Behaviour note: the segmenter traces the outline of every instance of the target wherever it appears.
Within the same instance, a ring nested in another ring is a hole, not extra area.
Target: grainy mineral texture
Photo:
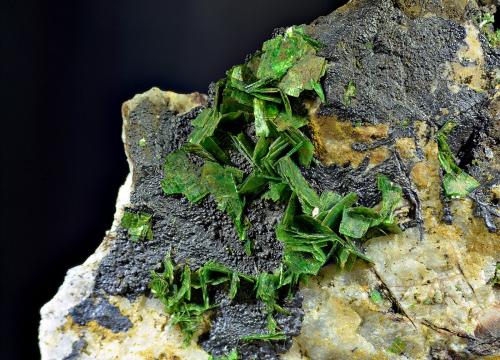
[[[96,251],[84,264],[69,270],[56,296],[42,308],[39,336],[42,359],[208,359],[208,352],[220,357],[238,346],[241,359],[496,359],[500,358],[500,296],[499,287],[500,238],[498,234],[500,99],[499,95],[500,49],[492,46],[476,19],[481,12],[496,10],[491,2],[452,0],[356,0],[306,26],[306,33],[323,44],[319,54],[329,62],[322,83],[327,101],[311,100],[305,104],[309,115],[309,132],[315,144],[316,164],[301,171],[316,191],[357,192],[360,205],[375,206],[380,200],[375,177],[383,173],[403,189],[404,203],[396,213],[402,233],[372,238],[361,246],[373,264],[359,260],[349,269],[341,270],[333,263],[301,285],[297,293],[280,304],[287,310],[276,319],[287,340],[240,343],[240,336],[266,331],[266,320],[262,303],[246,296],[244,290],[231,302],[224,292],[213,294],[220,305],[206,316],[204,326],[186,347],[178,327],[172,326],[161,302],[151,296],[148,286],[151,270],[158,270],[167,252],[176,264],[187,263],[195,270],[211,259],[248,276],[278,268],[284,247],[276,238],[275,227],[283,213],[283,205],[264,200],[254,201],[244,211],[253,225],[248,234],[255,244],[252,256],[247,255],[230,219],[209,196],[195,206],[180,196],[165,196],[160,186],[164,157],[184,143],[192,128],[191,122],[212,98],[197,93],[182,95],[154,88],[123,103],[123,139],[131,172],[119,192],[113,225]],[[436,133],[448,120],[457,124],[447,139],[459,167],[475,177],[481,185],[466,198],[450,199],[443,194]],[[152,213],[152,240],[132,242],[119,224],[125,210]],[[244,162],[237,154],[230,154],[233,163]]]

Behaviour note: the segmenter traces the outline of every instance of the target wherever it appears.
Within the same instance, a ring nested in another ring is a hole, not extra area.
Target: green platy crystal
[[[400,355],[401,354],[405,351],[407,346],[405,342],[398,337],[396,337],[389,348],[388,349],[389,352]]]
[[[128,229],[128,233],[130,240],[134,241],[145,240],[145,239],[150,240],[154,237],[151,229],[152,223],[152,215],[146,214],[140,212],[136,213],[128,211],[125,211],[122,217],[121,222],[121,226],[126,229]]]
[[[372,290],[370,293],[370,298],[372,302],[376,304],[380,304],[383,300],[382,294],[377,290]]]
[[[378,227],[383,230],[384,228],[389,232],[394,229],[395,224],[393,215],[394,211],[398,206],[402,198],[402,192],[400,187],[395,185],[386,176],[380,175],[377,180],[378,188],[382,194],[381,208],[377,211],[373,209],[364,207],[360,207],[344,208],[339,230],[340,233],[351,238],[362,238],[370,228]]]
[[[442,182],[446,196],[453,198],[461,198],[468,195],[480,185],[478,181],[464,171],[456,164],[453,154],[450,149],[447,142],[447,137],[456,125],[454,122],[447,122],[436,135],[439,150],[438,157],[441,167],[445,173]]]
[[[290,96],[298,97],[303,90],[316,90],[315,84],[319,84],[319,79],[325,74],[326,68],[326,61],[324,58],[311,54],[307,54],[291,68],[278,84],[278,87],[283,90],[284,93]],[[320,98],[325,99],[321,90],[317,93]],[[317,88],[321,89],[321,85]]]
[[[242,200],[238,192],[237,185],[241,181],[243,174],[241,170],[228,166],[224,167],[214,162],[206,162],[201,171],[201,178],[204,186],[214,197],[220,210],[225,211],[231,218],[235,224],[238,233],[241,239],[245,239],[245,227],[243,223],[243,218],[244,200]]]
[[[233,349],[231,352],[226,355],[218,357],[213,357],[215,356],[210,355],[207,360],[238,360],[238,353],[236,349]]]
[[[345,106],[349,106],[351,103],[351,99],[355,97],[356,97],[356,86],[353,81],[349,81],[345,88],[343,98],[343,102]]]
[[[160,183],[165,194],[169,195],[176,194],[183,194],[186,198],[192,202],[197,202],[207,195],[208,191],[205,186],[201,183],[200,176],[200,170],[195,167],[188,158],[188,155],[182,148],[168,155],[165,161],[164,168],[164,178]]]
[[[287,338],[285,334],[283,333],[275,333],[267,334],[269,333],[265,333],[261,334],[255,334],[241,337],[241,340],[246,341],[255,341],[253,340],[262,341],[269,341],[286,340]]]

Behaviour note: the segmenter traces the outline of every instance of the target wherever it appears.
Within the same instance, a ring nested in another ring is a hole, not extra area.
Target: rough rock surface
[[[358,260],[351,271],[341,271],[332,264],[302,286],[295,300],[286,304],[291,314],[277,320],[293,341],[252,343],[242,349],[243,358],[282,359],[453,359],[494,358],[500,355],[500,292],[491,284],[500,255],[497,209],[499,195],[499,106],[498,85],[500,50],[492,48],[472,20],[478,7],[474,2],[454,0],[408,1],[373,0],[352,2],[308,26],[307,32],[325,45],[321,50],[329,65],[323,84],[327,100],[325,104],[310,103],[311,130],[321,164],[303,172],[316,189],[331,189],[341,193],[358,191],[361,203],[370,206],[379,201],[374,178],[382,172],[403,187],[406,205],[398,213],[404,233],[375,238],[364,244],[366,254],[375,261],[372,266]],[[195,268],[212,259],[249,274],[273,269],[280,263],[281,245],[274,237],[274,227],[283,210],[280,206],[259,201],[246,210],[254,225],[255,256],[247,257],[228,217],[218,211],[210,197],[195,207],[180,197],[164,197],[159,186],[164,156],[184,142],[191,129],[190,122],[208,101],[203,94],[179,95],[154,88],[123,104],[124,142],[131,172],[119,193],[115,220],[99,249],[82,265],[70,270],[56,296],[41,309],[40,344],[42,359],[207,359],[206,349],[217,355],[229,352],[240,336],[266,327],[260,304],[243,298],[233,303],[221,297],[221,307],[213,315],[212,328],[186,347],[182,347],[182,336],[176,327],[171,327],[161,304],[147,293],[149,274],[169,251],[177,263],[187,262]],[[481,181],[482,186],[466,199],[443,202],[435,132],[449,119],[459,124],[450,136],[450,146],[460,161],[459,165]],[[133,244],[119,224],[124,209],[153,212],[153,240]],[[356,85],[356,96],[346,101],[343,94],[349,81]],[[375,290],[382,295],[376,302],[370,296]]]

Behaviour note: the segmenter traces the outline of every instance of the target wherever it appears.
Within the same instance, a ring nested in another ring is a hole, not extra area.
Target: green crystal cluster
[[[241,336],[240,342],[287,340],[289,336],[277,321],[279,314],[287,314],[284,297],[293,296],[299,284],[317,275],[328,264],[334,264],[341,269],[349,269],[359,260],[371,262],[362,251],[364,242],[376,236],[399,232],[396,210],[401,206],[402,190],[385,175],[377,175],[377,186],[382,200],[375,207],[360,206],[355,192],[339,194],[329,189],[319,193],[303,175],[304,169],[316,165],[310,133],[306,104],[326,102],[321,80],[334,63],[329,64],[321,54],[321,44],[306,34],[306,27],[294,25],[264,43],[261,49],[242,64],[232,67],[213,87],[209,105],[192,122],[193,130],[184,145],[164,156],[163,175],[160,186],[165,195],[181,195],[194,205],[209,198],[234,224],[235,242],[242,241],[247,255],[252,257],[253,239],[249,236],[252,225],[246,216],[249,205],[256,200],[278,204],[283,213],[274,230],[277,239],[282,245],[281,262],[276,268],[266,272],[244,273],[240,270],[211,260],[196,268],[190,263],[175,263],[169,253],[151,275],[150,288],[153,295],[162,302],[173,326],[177,325],[184,335],[186,344],[207,324],[212,310],[220,306],[218,301],[223,295],[232,302],[256,301],[265,313],[268,328]],[[456,124],[450,120],[436,134],[443,192],[447,198],[477,197],[480,212],[490,211],[488,205],[480,204],[480,183],[465,171],[463,165],[450,149],[454,144],[452,133]],[[133,243],[153,239],[153,215],[142,211],[146,207],[138,204],[140,211],[132,209],[125,211],[121,220],[122,229]],[[330,84],[329,97],[336,93],[345,108],[361,105],[361,86],[367,83],[363,77],[355,76],[356,83],[352,80]],[[482,45],[489,43],[492,48],[500,46],[500,29],[496,29],[493,14],[481,10],[476,18]],[[382,287],[369,289],[368,298],[380,310],[393,300],[390,292]],[[410,346],[404,336],[396,336],[385,350],[397,356],[408,353]],[[221,357],[209,356],[209,360],[238,360],[239,345],[231,345]],[[500,287],[500,263],[496,262],[494,274],[487,284]],[[142,148],[153,146],[142,137],[136,144]],[[412,119],[401,120],[401,126],[410,130]],[[422,303],[431,306],[435,300],[427,298]],[[364,119],[351,119],[360,127]],[[367,42],[365,48],[373,50],[373,42]],[[367,80],[378,82],[377,74]],[[417,195],[414,212],[419,211]],[[355,59],[357,70],[363,65]],[[135,244],[132,249],[141,248],[143,244]],[[336,44],[345,48],[345,43],[341,41]],[[471,175],[482,173],[472,169]],[[416,215],[415,224],[422,220]],[[352,45],[357,47],[358,39]]]
[[[173,323],[179,325],[188,342],[203,322],[205,313],[217,305],[211,297],[210,287],[218,286],[226,290],[229,299],[234,299],[242,283],[253,291],[253,296],[265,305],[268,333],[246,335],[241,341],[284,339],[285,335],[281,333],[274,316],[278,312],[287,313],[279,304],[280,294],[291,294],[300,281],[317,274],[327,262],[335,262],[341,267],[351,266],[357,257],[369,261],[358,248],[359,243],[377,235],[400,231],[393,213],[402,198],[401,188],[382,175],[378,177],[378,188],[382,195],[382,202],[374,208],[355,206],[358,199],[356,192],[342,196],[329,190],[318,195],[301,173],[301,167],[309,167],[313,161],[314,146],[307,135],[308,118],[299,111],[305,96],[325,101],[320,81],[326,70],[326,60],[317,54],[320,44],[305,34],[304,27],[291,27],[283,33],[264,43],[262,49],[245,63],[231,68],[224,79],[217,82],[211,107],[202,111],[192,123],[194,128],[186,144],[166,156],[163,179],[161,186],[166,195],[181,194],[194,204],[211,195],[220,210],[225,212],[233,221],[239,238],[244,241],[247,254],[252,254],[252,244],[246,232],[251,225],[245,217],[245,205],[258,198],[285,204],[285,211],[276,229],[276,238],[285,245],[281,266],[273,272],[264,272],[252,276],[234,271],[221,264],[210,262],[192,272],[188,264],[174,266],[169,256],[164,259],[163,272],[152,272],[151,292],[164,303]],[[243,171],[230,161],[229,151],[238,151],[251,170]],[[203,165],[190,161],[192,155],[202,159]],[[254,134],[248,134],[248,127],[254,128]]]

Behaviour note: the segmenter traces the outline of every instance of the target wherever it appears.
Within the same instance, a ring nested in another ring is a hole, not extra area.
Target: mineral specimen
[[[494,6],[456,0],[419,1],[356,0],[306,26],[281,29],[252,57],[260,61],[232,68],[227,74],[232,86],[213,85],[208,96],[197,94],[181,95],[155,88],[123,104],[123,139],[131,172],[119,192],[114,222],[99,249],[82,265],[70,270],[56,296],[41,309],[40,346],[43,359],[205,359],[209,358],[246,359],[450,359],[496,358],[500,353],[498,200],[500,196],[498,153],[500,52],[492,22]],[[290,229],[285,226],[294,196],[297,219],[320,231],[315,221],[335,230],[330,237],[309,236],[313,257],[301,257],[290,251]],[[301,269],[300,285],[280,288],[282,269]],[[212,136],[224,121],[234,123],[226,145]],[[291,133],[285,142],[276,135],[294,128],[303,134],[298,142]],[[322,252],[334,235],[340,239],[333,251]],[[250,126],[234,125],[237,118],[249,119]],[[248,70],[258,81],[248,85]],[[262,140],[271,137],[276,150]],[[204,295],[194,302],[197,290]]]

